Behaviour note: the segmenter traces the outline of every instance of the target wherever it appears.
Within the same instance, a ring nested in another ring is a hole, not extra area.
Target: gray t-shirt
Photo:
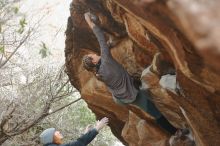
[[[96,25],[93,29],[93,31],[97,38],[101,49],[101,63],[99,69],[97,73],[101,79],[106,85],[113,96],[113,98],[116,98],[116,100],[120,100],[123,103],[129,103],[133,102],[136,98],[138,91],[135,87],[133,81],[133,79],[123,67],[123,66],[116,61],[112,56],[108,46],[105,39],[104,35],[101,29],[97,26]]]

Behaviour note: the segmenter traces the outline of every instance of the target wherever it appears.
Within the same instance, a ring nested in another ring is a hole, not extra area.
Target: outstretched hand
[[[84,15],[85,19],[87,23],[91,29],[95,26],[95,24],[92,19],[92,14],[90,12],[86,12]]]
[[[96,126],[94,127],[98,130],[96,131],[99,131],[108,124],[109,120],[107,117],[102,118],[99,122],[99,119],[96,123]]]

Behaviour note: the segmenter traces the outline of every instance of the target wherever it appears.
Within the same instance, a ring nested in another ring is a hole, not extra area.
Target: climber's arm
[[[86,13],[85,15],[85,19],[89,26],[93,31],[95,35],[98,40],[101,50],[101,55],[102,59],[108,59],[106,58],[111,57],[111,54],[108,46],[105,39],[103,31],[100,28],[100,27],[95,24],[91,19],[90,13]]]

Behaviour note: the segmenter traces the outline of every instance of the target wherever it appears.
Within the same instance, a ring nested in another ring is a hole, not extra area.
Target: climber
[[[63,144],[63,136],[58,130],[57,132],[55,128],[49,128],[43,131],[40,135],[40,140],[43,145],[44,146],[85,146],[89,144],[96,136],[100,130],[108,124],[109,119],[105,117],[98,121],[97,120],[95,127],[93,128],[91,128],[91,125],[88,125],[84,133],[86,133],[83,135],[75,141],[69,142],[71,143]]]
[[[97,38],[100,45],[101,51],[101,57],[96,54],[88,54],[83,57],[82,62],[83,60],[83,65],[86,70],[91,72],[95,74],[96,78],[103,82],[107,86],[109,90],[112,94],[112,96],[115,102],[121,104],[131,104],[135,105],[139,107],[148,113],[155,118],[157,124],[162,128],[168,132],[172,134],[174,134],[176,130],[176,128],[172,126],[158,110],[154,104],[150,99],[150,95],[149,91],[143,91],[138,88],[140,87],[135,86],[134,81],[134,80],[123,67],[123,66],[116,61],[112,56],[105,39],[104,35],[102,31],[95,22],[93,18],[96,18],[96,16],[91,14],[92,13],[85,13],[85,19],[89,26],[93,31]]]

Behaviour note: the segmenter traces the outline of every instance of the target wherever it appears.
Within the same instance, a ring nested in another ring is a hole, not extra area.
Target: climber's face
[[[99,61],[101,57],[96,54],[88,54],[88,57],[92,58],[92,63],[96,65]]]
[[[63,135],[59,132],[61,131],[55,131],[53,138],[55,144],[62,144],[63,142]]]

